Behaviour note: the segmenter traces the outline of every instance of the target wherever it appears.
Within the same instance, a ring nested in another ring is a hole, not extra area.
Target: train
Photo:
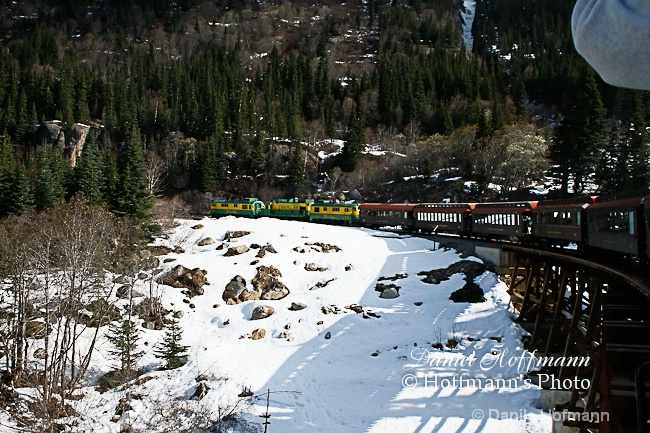
[[[251,218],[268,217],[373,228],[394,227],[410,233],[441,234],[453,234],[463,237],[506,241],[552,248],[573,245],[580,252],[601,252],[614,254],[645,262],[650,262],[650,190],[598,196],[587,196],[555,200],[472,203],[340,203],[324,200],[281,199],[265,203],[255,198],[236,200],[213,200],[210,207],[210,217],[218,217],[229,215],[242,216]]]

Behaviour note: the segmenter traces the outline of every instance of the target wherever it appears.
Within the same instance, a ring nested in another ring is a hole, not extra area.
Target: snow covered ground
[[[84,415],[73,430],[79,432],[160,431],[200,431],[207,421],[232,410],[242,410],[239,423],[229,424],[232,432],[262,431],[269,393],[267,431],[281,433],[308,432],[346,433],[551,432],[551,416],[538,409],[540,390],[523,377],[526,369],[516,362],[527,354],[520,343],[523,332],[513,321],[505,285],[488,271],[474,279],[487,300],[481,303],[450,302],[449,295],[465,285],[465,276],[459,273],[438,284],[424,283],[419,272],[443,268],[464,259],[454,250],[435,249],[433,241],[377,231],[262,218],[256,220],[228,217],[216,220],[182,221],[168,239],[157,242],[170,247],[182,246],[184,254],[170,253],[160,259],[177,259],[163,264],[166,271],[177,265],[208,270],[205,294],[188,299],[176,287],[156,286],[166,308],[182,312],[183,344],[189,346],[187,364],[173,371],[158,371],[161,361],[152,353],[165,331],[145,330],[141,342],[146,353],[141,364],[149,371],[138,380],[103,393],[90,386],[83,389],[83,398],[72,403]],[[243,276],[249,289],[259,265],[277,267],[290,294],[281,300],[256,300],[228,306],[222,297],[226,284],[237,275]],[[276,252],[257,259],[255,246],[242,255],[223,256],[228,248],[216,249],[228,231],[247,231],[251,234],[227,241],[228,247],[271,244]],[[112,361],[106,356],[110,344],[100,344],[92,369],[95,378],[111,370]],[[375,287],[378,282],[399,285],[399,298],[383,300]],[[273,306],[275,313],[261,320],[250,320],[253,309],[259,305]],[[210,389],[201,400],[193,399],[198,376]],[[256,329],[265,329],[266,335],[257,341],[249,338]],[[340,251],[323,252],[322,243],[338,246]],[[141,281],[135,288],[147,294],[152,287]],[[214,245],[197,246],[207,236],[217,241]],[[238,394],[249,389],[255,396],[240,400]],[[130,404],[116,416],[119,400]],[[289,310],[293,303],[307,306],[299,311]],[[449,339],[458,342],[454,349],[447,347]],[[308,271],[309,264],[315,264],[322,270]],[[443,351],[431,346],[441,342]],[[192,230],[198,222],[204,227]]]

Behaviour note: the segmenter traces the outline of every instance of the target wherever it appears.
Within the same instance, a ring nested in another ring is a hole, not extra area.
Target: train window
[[[320,211],[320,207],[315,207],[314,210],[315,213],[319,213]]]
[[[340,210],[341,209],[337,207],[333,207],[332,210],[332,212],[339,212]]]
[[[228,204],[226,203],[221,203],[221,207],[228,207]]]
[[[633,212],[629,212],[628,215],[628,232],[630,235],[634,235],[635,234],[634,214]]]
[[[578,212],[576,212],[576,221],[575,225],[577,226],[580,226],[581,224],[581,214],[578,210]]]

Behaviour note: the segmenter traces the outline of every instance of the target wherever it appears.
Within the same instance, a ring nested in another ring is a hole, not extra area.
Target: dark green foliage
[[[163,368],[168,370],[178,368],[186,363],[187,351],[188,346],[181,345],[180,343],[182,339],[182,330],[177,319],[173,319],[167,327],[163,340],[158,349],[156,349],[155,354],[157,358],[164,360],[165,364]]]
[[[557,129],[550,151],[552,161],[558,166],[557,170],[562,184],[562,190],[566,195],[571,177],[573,181],[573,192],[580,193],[584,190],[585,184],[593,170],[597,160],[596,151],[604,147],[606,136],[606,128],[605,109],[595,79],[593,70],[587,66],[581,75],[574,77],[569,92],[567,92],[562,110],[564,116],[560,125]]]
[[[103,202],[106,189],[106,184],[104,176],[104,162],[102,159],[102,155],[97,146],[96,139],[89,139],[86,143],[77,165],[74,170],[75,174],[76,186],[79,192],[83,195],[90,204],[99,204]]]
[[[354,108],[350,124],[347,131],[345,139],[345,144],[339,156],[338,164],[343,171],[349,172],[354,170],[361,156],[361,153],[365,144],[365,140],[363,108],[361,104],[357,103]]]
[[[152,199],[148,187],[146,169],[143,148],[141,143],[140,132],[138,128],[134,126],[131,130],[120,156],[120,163],[118,169],[119,176],[117,186],[115,206],[115,212],[119,215],[131,215],[137,218],[145,218],[148,214],[148,210],[152,204]]]
[[[106,336],[107,340],[112,344],[113,349],[109,350],[109,355],[118,362],[117,368],[126,375],[130,375],[136,372],[136,367],[138,362],[145,353],[138,349],[138,345],[141,332],[139,327],[131,320],[123,320],[120,322],[112,322],[109,326],[109,332]]]
[[[34,183],[34,198],[37,210],[42,210],[56,206],[64,201],[66,192],[65,188],[66,172],[69,168],[55,152],[52,148],[46,145],[37,154],[35,167],[36,171]]]
[[[306,160],[305,152],[299,142],[293,142],[291,146],[291,155],[289,171],[288,186],[288,192],[290,197],[298,197],[304,195],[307,191],[307,186],[306,182],[307,180],[305,168]]]

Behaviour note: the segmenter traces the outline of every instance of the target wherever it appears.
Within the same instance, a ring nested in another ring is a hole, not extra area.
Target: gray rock
[[[224,255],[225,256],[227,257],[239,255],[245,253],[249,251],[249,248],[245,245],[240,245],[238,246],[229,248]]]
[[[246,280],[242,277],[240,275],[236,275],[226,286],[225,290],[222,297],[224,301],[232,300],[235,304],[239,302],[239,298],[242,293],[246,288]]]
[[[202,224],[197,224],[193,226],[190,228],[196,230],[200,229],[203,229],[204,227],[204,225]]]
[[[291,306],[290,306],[289,310],[294,311],[299,311],[305,309],[307,306],[305,304],[292,302]]]
[[[202,240],[198,242],[198,246],[205,246],[215,244],[215,240],[210,237],[203,239]]]
[[[273,314],[275,310],[274,309],[273,307],[265,305],[260,305],[256,307],[255,308],[251,315],[251,320],[258,320],[266,318]]]
[[[394,299],[400,296],[397,290],[393,287],[390,287],[386,289],[381,293],[380,298],[387,299]]]
[[[349,198],[352,200],[362,200],[363,198],[359,191],[355,189],[353,189],[348,192],[348,193]]]
[[[330,339],[331,337],[331,332],[327,332],[325,336],[325,339]]]

